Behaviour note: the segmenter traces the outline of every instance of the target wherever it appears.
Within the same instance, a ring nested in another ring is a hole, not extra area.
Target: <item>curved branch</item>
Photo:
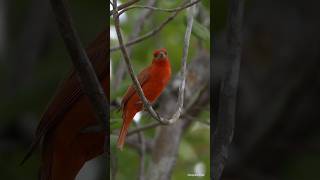
[[[144,135],[142,131],[141,130],[138,134],[139,146],[140,146],[139,153],[140,160],[139,167],[139,180],[144,180],[145,178],[144,179],[145,163],[145,158],[146,148]],[[136,123],[137,127],[139,127],[139,125],[140,124]]]
[[[150,6],[138,5],[130,6],[126,8],[125,8],[121,11],[119,12],[118,16],[119,16],[125,12],[131,9],[141,8],[148,9],[156,11],[171,12],[173,12],[180,11],[189,7],[201,1],[202,0],[197,0],[195,1],[190,3],[183,6],[171,9],[165,8],[161,8]]]
[[[122,53],[123,56],[127,65],[128,70],[132,80],[134,84],[134,86],[133,86],[137,92],[139,96],[142,100],[146,108],[148,108],[148,110],[152,116],[153,117],[156,119],[160,120],[160,118],[159,116],[153,109],[144,95],[143,91],[140,84],[137,79],[137,77],[133,74],[135,74],[130,62],[130,57],[129,59],[128,53],[124,45],[123,44],[123,40],[122,35],[120,29],[118,13],[117,6],[117,0],[113,0],[113,1],[115,12],[113,16],[115,25],[115,27],[118,38]]]
[[[138,2],[140,0],[132,0],[124,4],[122,4],[117,7],[118,11],[127,7]],[[115,7],[114,9],[110,11],[110,16],[114,15],[115,11]],[[110,0],[110,4],[112,5],[113,8],[114,6],[114,5]]]
[[[189,119],[181,115],[181,120],[169,126],[162,126],[158,128],[154,137],[154,146],[148,166],[146,175],[148,179],[157,180],[166,180],[171,179],[172,174],[178,158],[179,146],[183,137],[183,135],[194,121],[194,119]],[[188,66],[188,71],[186,91],[186,95],[185,100],[191,103],[194,96],[199,91],[199,87],[205,84],[209,84],[209,76],[208,76],[210,72],[209,67],[209,55],[204,51],[197,54],[195,58],[190,62],[190,66]],[[210,93],[208,88],[204,88],[203,92],[197,100],[196,104],[193,105],[192,108],[187,111],[188,116],[198,117],[203,111],[204,108],[208,106]],[[173,107],[176,102],[177,98],[175,97],[175,93],[171,93],[158,100],[162,104],[166,104],[166,106],[160,106],[159,112],[168,113],[172,112]],[[174,89],[169,92],[175,92],[175,89]]]
[[[190,100],[188,104],[184,110],[181,116],[182,117],[188,117],[188,113],[197,102],[199,98],[204,93],[208,86],[208,84],[206,84],[201,87]],[[153,128],[158,127],[156,126],[162,125],[158,122],[155,122],[151,123],[141,127],[139,127],[128,132],[127,135],[128,136],[133,135],[133,134]]]
[[[128,70],[134,85],[133,87],[134,87],[140,98],[143,102],[144,106],[152,117],[160,123],[163,124],[171,124],[178,120],[182,112],[182,109],[184,101],[184,94],[186,75],[186,65],[189,45],[191,33],[193,22],[193,15],[195,11],[195,9],[191,9],[191,11],[188,16],[188,20],[187,27],[184,39],[183,55],[182,60],[182,69],[181,71],[182,81],[179,87],[178,108],[170,119],[165,119],[159,116],[159,115],[152,107],[149,102],[144,95],[143,91],[140,84],[137,79],[134,72],[125,46],[123,43],[122,35],[120,30],[119,19],[116,3],[118,3],[114,0],[114,8],[116,11],[113,16],[115,23],[115,27],[117,34],[120,46],[122,53],[123,56],[127,65]],[[177,12],[174,14],[177,14],[178,10]]]
[[[164,21],[157,27],[156,28],[141,36],[133,40],[126,43],[125,46],[127,47],[135,44],[140,42],[153,36],[162,30],[165,26],[167,24],[177,16],[179,12],[181,12],[183,9],[176,11]],[[115,47],[110,48],[110,52],[113,52],[117,50],[121,49],[120,45]],[[198,0],[197,2],[199,2]]]
[[[154,11],[147,9],[143,9],[145,10],[142,10],[133,28],[132,34],[129,37],[129,41],[134,39],[138,37],[143,28],[146,21],[150,17],[153,12]],[[117,69],[113,83],[114,89],[117,90],[122,80],[125,75],[126,71],[126,65],[124,60],[121,60],[120,64],[118,65]],[[154,6],[157,2],[157,0],[149,0],[147,5],[150,6]],[[127,50],[130,57],[131,51],[131,47],[127,47]]]

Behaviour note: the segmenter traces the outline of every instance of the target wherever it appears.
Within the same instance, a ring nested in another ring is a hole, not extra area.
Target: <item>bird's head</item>
[[[153,52],[154,60],[166,60],[168,59],[167,54],[167,50],[164,48],[160,48],[162,49],[158,49]]]

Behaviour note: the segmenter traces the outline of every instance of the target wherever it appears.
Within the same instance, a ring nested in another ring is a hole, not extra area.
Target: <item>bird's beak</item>
[[[158,56],[158,59],[164,59],[166,56],[164,52],[160,52]]]

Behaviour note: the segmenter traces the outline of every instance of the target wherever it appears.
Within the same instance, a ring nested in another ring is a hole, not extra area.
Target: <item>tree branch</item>
[[[144,164],[145,160],[145,151],[146,153],[145,139],[142,131],[141,130],[138,134],[139,146],[140,147],[139,152],[140,161],[139,168],[139,180],[143,180],[145,179],[144,176],[145,162]],[[139,126],[138,122],[137,124],[136,122],[137,126],[138,128]]]
[[[147,18],[149,18],[153,12],[152,10],[146,9],[142,11],[141,12],[134,26],[133,31],[129,38],[129,42],[130,41],[138,37],[141,31],[142,30]],[[115,74],[115,78],[113,82],[114,89],[117,90],[119,85],[123,79],[124,75],[125,77],[126,68],[126,64],[124,60],[121,60],[121,61],[118,66],[117,70]],[[157,0],[149,0],[147,5],[149,6],[153,6],[156,4]],[[131,47],[127,47],[127,50],[130,58],[131,52]]]
[[[159,122],[155,122],[151,123],[141,127],[137,127],[136,129],[132,130],[127,133],[127,136],[130,136],[136,133],[138,133],[142,131],[150,129],[158,126],[161,125]]]
[[[85,51],[82,46],[81,42],[73,25],[72,19],[67,7],[67,5],[64,0],[51,0],[51,5],[59,27],[61,35],[71,57],[72,62],[77,73],[80,79],[81,84],[84,91],[88,96],[97,116],[101,123],[101,125],[106,133],[105,144],[105,150],[107,153],[107,169],[109,169],[109,137],[108,139],[109,125],[108,119],[109,113],[109,108],[106,99],[105,95],[92,65]]]
[[[116,175],[118,170],[117,165],[117,156],[116,152],[110,152],[110,166],[111,170],[110,168],[111,174],[110,179],[112,180],[116,180]],[[108,172],[108,169],[107,170]]]
[[[171,175],[175,166],[176,161],[178,156],[179,147],[183,134],[189,128],[193,121],[194,123],[193,119],[190,120],[182,116],[180,120],[173,124],[169,126],[162,126],[157,129],[156,134],[154,140],[154,147],[151,156],[147,171],[147,178],[154,180],[166,180],[171,179]],[[210,72],[209,65],[210,60],[208,54],[205,52],[201,52],[190,62],[190,66],[188,66],[188,72],[186,88],[186,92],[191,92],[186,94],[186,101],[191,102],[194,96],[202,85],[209,83],[209,76],[208,76]],[[209,95],[210,93],[208,88],[204,88],[204,91],[197,100],[197,101],[187,112],[188,115],[195,117],[199,115],[203,111],[203,107],[207,107],[209,102]],[[176,104],[177,98],[173,92],[165,96],[158,100],[160,104],[166,104],[166,106],[160,106],[159,112],[169,114],[175,109],[171,108]],[[175,93],[178,89],[173,87],[175,88],[170,90]]]
[[[130,6],[125,8],[121,11],[119,12],[118,16],[119,16],[125,12],[131,9],[140,8],[149,9],[155,11],[171,12],[175,12],[183,10],[201,1],[202,0],[196,0],[196,1],[186,4],[186,5],[171,9],[164,8],[160,8],[151,6],[138,5]]]
[[[215,180],[219,180],[228,157],[228,148],[232,142],[234,125],[235,124],[236,102],[237,92],[239,77],[241,54],[241,29],[243,12],[244,4],[244,0],[230,0],[230,5],[228,21],[229,26],[227,32],[228,43],[228,47],[226,67],[227,70],[221,86],[219,101],[219,107],[217,117],[218,117],[216,130],[213,135],[213,176]]]
[[[126,142],[130,148],[134,149],[138,151],[139,151],[141,147],[140,144],[138,137],[134,136],[131,136],[127,138]],[[152,152],[153,148],[153,143],[152,139],[149,139],[145,137],[144,139],[145,153],[149,153]],[[119,135],[114,135],[117,136]]]
[[[144,35],[126,43],[125,46],[128,47],[135,44],[140,42],[151,37],[161,31],[163,27],[176,17],[179,12],[184,9],[182,9],[177,11],[176,11],[163,22],[157,27]],[[115,47],[110,48],[110,52],[113,52],[117,50],[121,49],[120,45]]]
[[[122,4],[117,7],[118,11],[123,9],[127,7],[132,5],[133,4],[137,3],[139,0],[132,0],[124,4]],[[115,8],[113,8],[114,9],[110,11],[110,16],[114,15],[115,11]],[[114,7],[114,5],[110,0],[110,4],[113,6],[111,7]]]
[[[202,86],[203,87],[199,89],[192,98],[190,98],[189,102],[185,109],[184,109],[182,114],[181,117],[189,118],[188,117],[188,111],[192,109],[193,107],[197,102],[200,96],[204,93],[208,86],[208,84],[206,84]],[[137,128],[132,130],[127,133],[127,136],[133,135],[133,134],[153,128],[157,127],[158,126],[162,124],[158,122],[154,122],[149,124],[148,124],[142,127],[137,127]]]
[[[184,99],[185,80],[186,78],[186,64],[188,53],[189,44],[191,33],[193,22],[193,15],[195,10],[194,9],[189,13],[187,27],[184,40],[184,44],[182,62],[182,71],[181,69],[182,82],[179,88],[178,107],[176,111],[170,119],[165,119],[159,116],[159,115],[152,107],[144,95],[143,91],[140,84],[137,79],[134,72],[125,46],[123,43],[123,41],[120,29],[118,12],[116,8],[118,7],[116,5],[117,1],[115,0],[113,1],[114,5],[114,8],[116,11],[114,15],[113,15],[115,23],[115,27],[117,34],[122,54],[126,62],[128,70],[134,85],[133,87],[134,87],[140,98],[143,102],[144,106],[153,118],[157,120],[162,124],[171,124],[178,120],[182,112],[182,110]]]

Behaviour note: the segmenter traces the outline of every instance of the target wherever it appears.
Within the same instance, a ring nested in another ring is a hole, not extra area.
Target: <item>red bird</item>
[[[103,147],[105,134],[103,132],[99,133],[82,133],[81,130],[89,126],[98,123],[89,99],[83,92],[79,79],[74,69],[68,77],[63,81],[51,102],[42,116],[40,123],[37,128],[31,148],[22,163],[30,156],[42,139],[41,148],[41,164],[39,176],[39,180],[73,180],[85,162],[103,153]],[[86,51],[101,83],[104,91],[109,98],[109,68],[107,68],[107,51],[108,53],[107,45],[109,41],[107,34],[109,32],[105,30],[90,44]]]
[[[140,72],[138,76],[138,80],[143,90],[145,97],[152,103],[158,98],[168,83],[170,79],[171,73],[171,68],[169,60],[166,49],[162,48],[164,49],[155,50],[153,54],[154,57],[151,65]],[[133,118],[137,112],[141,111],[143,107],[143,103],[140,99],[133,86],[134,85],[130,85],[123,98],[121,104],[122,113],[122,117],[123,121],[118,140],[117,147],[122,151],[125,140],[126,135],[130,124]]]

